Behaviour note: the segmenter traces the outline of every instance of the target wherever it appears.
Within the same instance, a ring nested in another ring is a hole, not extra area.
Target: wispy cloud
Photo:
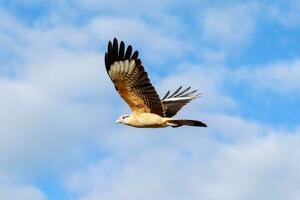
[[[255,83],[252,87],[258,90],[269,90],[280,94],[289,95],[291,94],[298,95],[299,88],[300,68],[300,62],[298,58],[293,60],[288,60],[278,61],[264,65],[259,66],[255,66],[242,68],[236,71],[236,78],[241,82],[247,82],[248,84]]]
[[[137,150],[132,152],[117,153],[97,163],[91,164],[84,169],[70,174],[66,182],[66,187],[80,199],[90,200],[99,198],[108,199],[114,199],[122,197],[133,199],[138,199],[142,197],[148,199],[164,199],[169,196],[175,199],[181,199],[185,197],[192,199],[204,198],[209,199],[246,199],[267,197],[283,199],[288,196],[292,199],[299,194],[296,184],[287,180],[299,180],[297,158],[297,142],[299,138],[298,134],[278,135],[270,132],[265,136],[255,136],[234,144],[227,144],[212,141],[202,134],[196,132],[187,136],[182,133],[174,133],[173,137],[169,135],[162,145],[141,151]],[[235,127],[234,120],[229,120],[228,128]],[[240,135],[250,127],[246,125],[239,131]],[[252,129],[251,133],[255,135],[258,131]],[[192,143],[189,137],[194,138]]]
[[[300,25],[299,21],[300,17],[299,11],[300,9],[300,5],[298,1],[293,0],[289,1],[282,2],[278,5],[279,4],[271,4],[271,6],[265,6],[266,9],[269,14],[270,19],[273,20],[277,21],[283,25],[290,28],[295,28]]]
[[[216,45],[220,45],[231,46],[244,44],[249,42],[252,38],[256,28],[255,26],[256,20],[255,18],[258,12],[259,8],[259,4],[242,4],[240,5],[230,5],[223,7],[209,8],[204,12],[203,17],[202,23],[203,31],[203,36],[205,40]]]
[[[114,199],[118,198],[135,199],[260,199],[264,198],[279,199],[292,199],[299,196],[299,147],[299,126],[293,126],[290,131],[275,124],[264,124],[259,117],[252,119],[242,112],[239,94],[243,91],[232,92],[234,86],[244,85],[249,90],[268,90],[287,95],[298,93],[300,71],[298,58],[279,61],[275,57],[266,63],[236,67],[231,66],[232,59],[231,55],[243,50],[256,41],[256,32],[261,29],[259,20],[272,16],[269,12],[261,18],[263,5],[259,3],[249,4],[220,2],[212,5],[207,2],[188,1],[184,5],[178,1],[152,1],[145,4],[131,1],[54,1],[45,5],[42,1],[29,0],[3,6],[27,9],[43,4],[46,8],[44,14],[38,15],[29,23],[9,9],[0,14],[0,39],[5,45],[0,47],[1,56],[0,77],[0,122],[0,147],[0,198],[24,199],[48,199],[47,185],[40,188],[37,178],[52,176],[57,177],[57,185],[74,199]],[[196,87],[204,96],[187,106],[178,116],[183,117],[190,116],[208,123],[209,129],[196,129],[190,128],[176,129],[144,130],[115,125],[114,121],[120,114],[130,111],[114,90],[104,68],[103,55],[108,40],[117,37],[138,49],[152,81],[161,94],[180,85]],[[260,108],[246,107],[248,111]],[[255,92],[250,94],[255,97]]]
[[[40,191],[37,188],[28,186],[19,186],[21,187],[15,186],[0,186],[0,194],[1,198],[5,199],[16,200],[24,198],[34,200],[45,200],[47,199],[45,195]]]

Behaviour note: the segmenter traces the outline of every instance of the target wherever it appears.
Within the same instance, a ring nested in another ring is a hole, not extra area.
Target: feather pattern
[[[120,95],[126,102],[134,113],[154,113],[164,117],[165,116],[163,108],[162,103],[155,89],[152,85],[144,68],[141,61],[138,57],[138,51],[134,51],[132,55],[132,47],[130,44],[125,51],[125,45],[122,40],[119,47],[116,37],[113,41],[113,43],[109,40],[107,52],[105,54],[105,64],[107,72],[115,86],[116,89]]]
[[[194,95],[195,92],[197,92],[197,90],[194,90],[190,92],[188,91],[192,88],[190,86],[182,91],[181,92],[182,86],[180,86],[175,92],[170,95],[170,90],[168,91],[162,100],[163,107],[165,112],[165,116],[168,117],[173,117],[181,108],[192,100],[197,98],[201,95],[199,94]]]

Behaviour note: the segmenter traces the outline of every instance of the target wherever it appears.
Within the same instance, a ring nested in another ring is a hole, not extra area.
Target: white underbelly
[[[134,119],[130,125],[135,127],[144,128],[159,128],[166,127],[168,126],[166,122],[163,117],[160,116],[152,113],[138,113],[140,114],[135,114],[135,118]]]

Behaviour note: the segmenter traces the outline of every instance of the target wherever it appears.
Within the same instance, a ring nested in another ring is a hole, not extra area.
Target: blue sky
[[[299,123],[300,101],[300,4],[297,0],[283,1],[199,1],[193,0],[183,1],[159,0],[141,2],[126,0],[121,2],[112,0],[85,0],[71,1],[14,0],[0,2],[0,110],[0,164],[0,199],[62,200],[129,199],[207,199],[218,200],[261,199],[297,199],[300,195],[300,153],[300,128]],[[189,104],[179,113],[178,117],[197,119],[207,123],[209,127],[204,129],[190,127],[158,129],[137,129],[115,124],[115,120],[121,115],[130,112],[127,106],[117,94],[105,71],[103,55],[108,41],[115,37],[125,41],[138,50],[152,82],[161,96],[169,89],[174,89],[180,85],[189,86],[199,89],[203,97]]]

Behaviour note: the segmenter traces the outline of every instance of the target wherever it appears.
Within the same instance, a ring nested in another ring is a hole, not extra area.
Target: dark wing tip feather
[[[196,90],[194,90],[190,92],[191,87],[185,88],[187,89],[182,90],[181,91],[182,87],[181,85],[171,96],[169,90],[165,95],[162,100],[162,103],[164,107],[166,117],[173,117],[181,108],[192,100],[200,96],[201,94],[202,93],[193,94],[198,91]],[[187,98],[180,98],[182,97],[189,97]],[[176,99],[171,99],[174,98]]]
[[[182,88],[182,86],[180,86],[173,94],[168,97],[171,98],[175,96]]]
[[[107,47],[107,51],[105,54],[105,62],[106,70],[109,71],[111,65],[116,61],[124,60],[128,60],[133,59],[138,60],[138,51],[134,51],[133,55],[132,53],[133,49],[131,45],[127,45],[129,46],[126,48],[125,43],[122,41],[119,43],[117,38],[114,38],[113,41],[109,41]]]
[[[110,41],[109,40],[107,50],[108,54],[111,54],[112,50],[112,42]]]
[[[112,51],[113,47],[112,46],[112,42],[110,41],[108,42],[107,51],[107,60],[105,61],[107,61],[106,65],[108,65],[108,66],[112,64],[113,63],[111,63],[113,59],[112,56]]]
[[[187,88],[175,96],[173,97],[178,97],[182,95],[188,91],[189,91],[191,87],[189,87]]]
[[[131,57],[131,59],[137,59],[138,57],[138,51],[135,51]]]
[[[190,96],[190,95],[195,93],[196,92],[198,91],[196,90],[193,91],[188,93],[187,93],[181,96],[184,97]]]
[[[169,99],[179,97],[193,97],[197,98],[201,96],[201,93],[193,94],[197,92],[197,90],[190,91],[191,87],[189,87],[181,91],[182,87],[181,85],[175,92],[170,95],[170,90],[167,92],[161,100],[163,101],[167,101]]]
[[[121,60],[125,59],[124,58],[125,49],[125,45],[123,41],[121,41],[120,46],[118,59]]]
[[[132,47],[130,44],[127,48],[124,59],[127,60],[129,60],[131,56],[132,51]]]
[[[118,58],[118,40],[115,38],[114,37],[113,44],[113,50],[112,54],[113,52],[113,57],[114,59]]]
[[[105,66],[107,71],[108,71],[110,66],[109,63],[108,57],[108,53],[105,53]]]
[[[141,66],[143,70],[145,70],[143,65],[142,64],[141,60],[140,59],[136,59],[135,61],[136,65]]]
[[[185,89],[182,91],[181,92],[182,86],[180,86],[175,92],[170,95],[170,90],[168,91],[162,99],[163,100],[164,100],[174,97],[185,97],[190,95],[196,92],[198,90],[195,90],[191,92],[187,93],[191,88],[192,87],[189,87]],[[197,94],[196,96],[198,96]]]
[[[168,91],[162,99],[163,100],[165,100],[168,96],[170,94],[170,90],[168,90]]]

